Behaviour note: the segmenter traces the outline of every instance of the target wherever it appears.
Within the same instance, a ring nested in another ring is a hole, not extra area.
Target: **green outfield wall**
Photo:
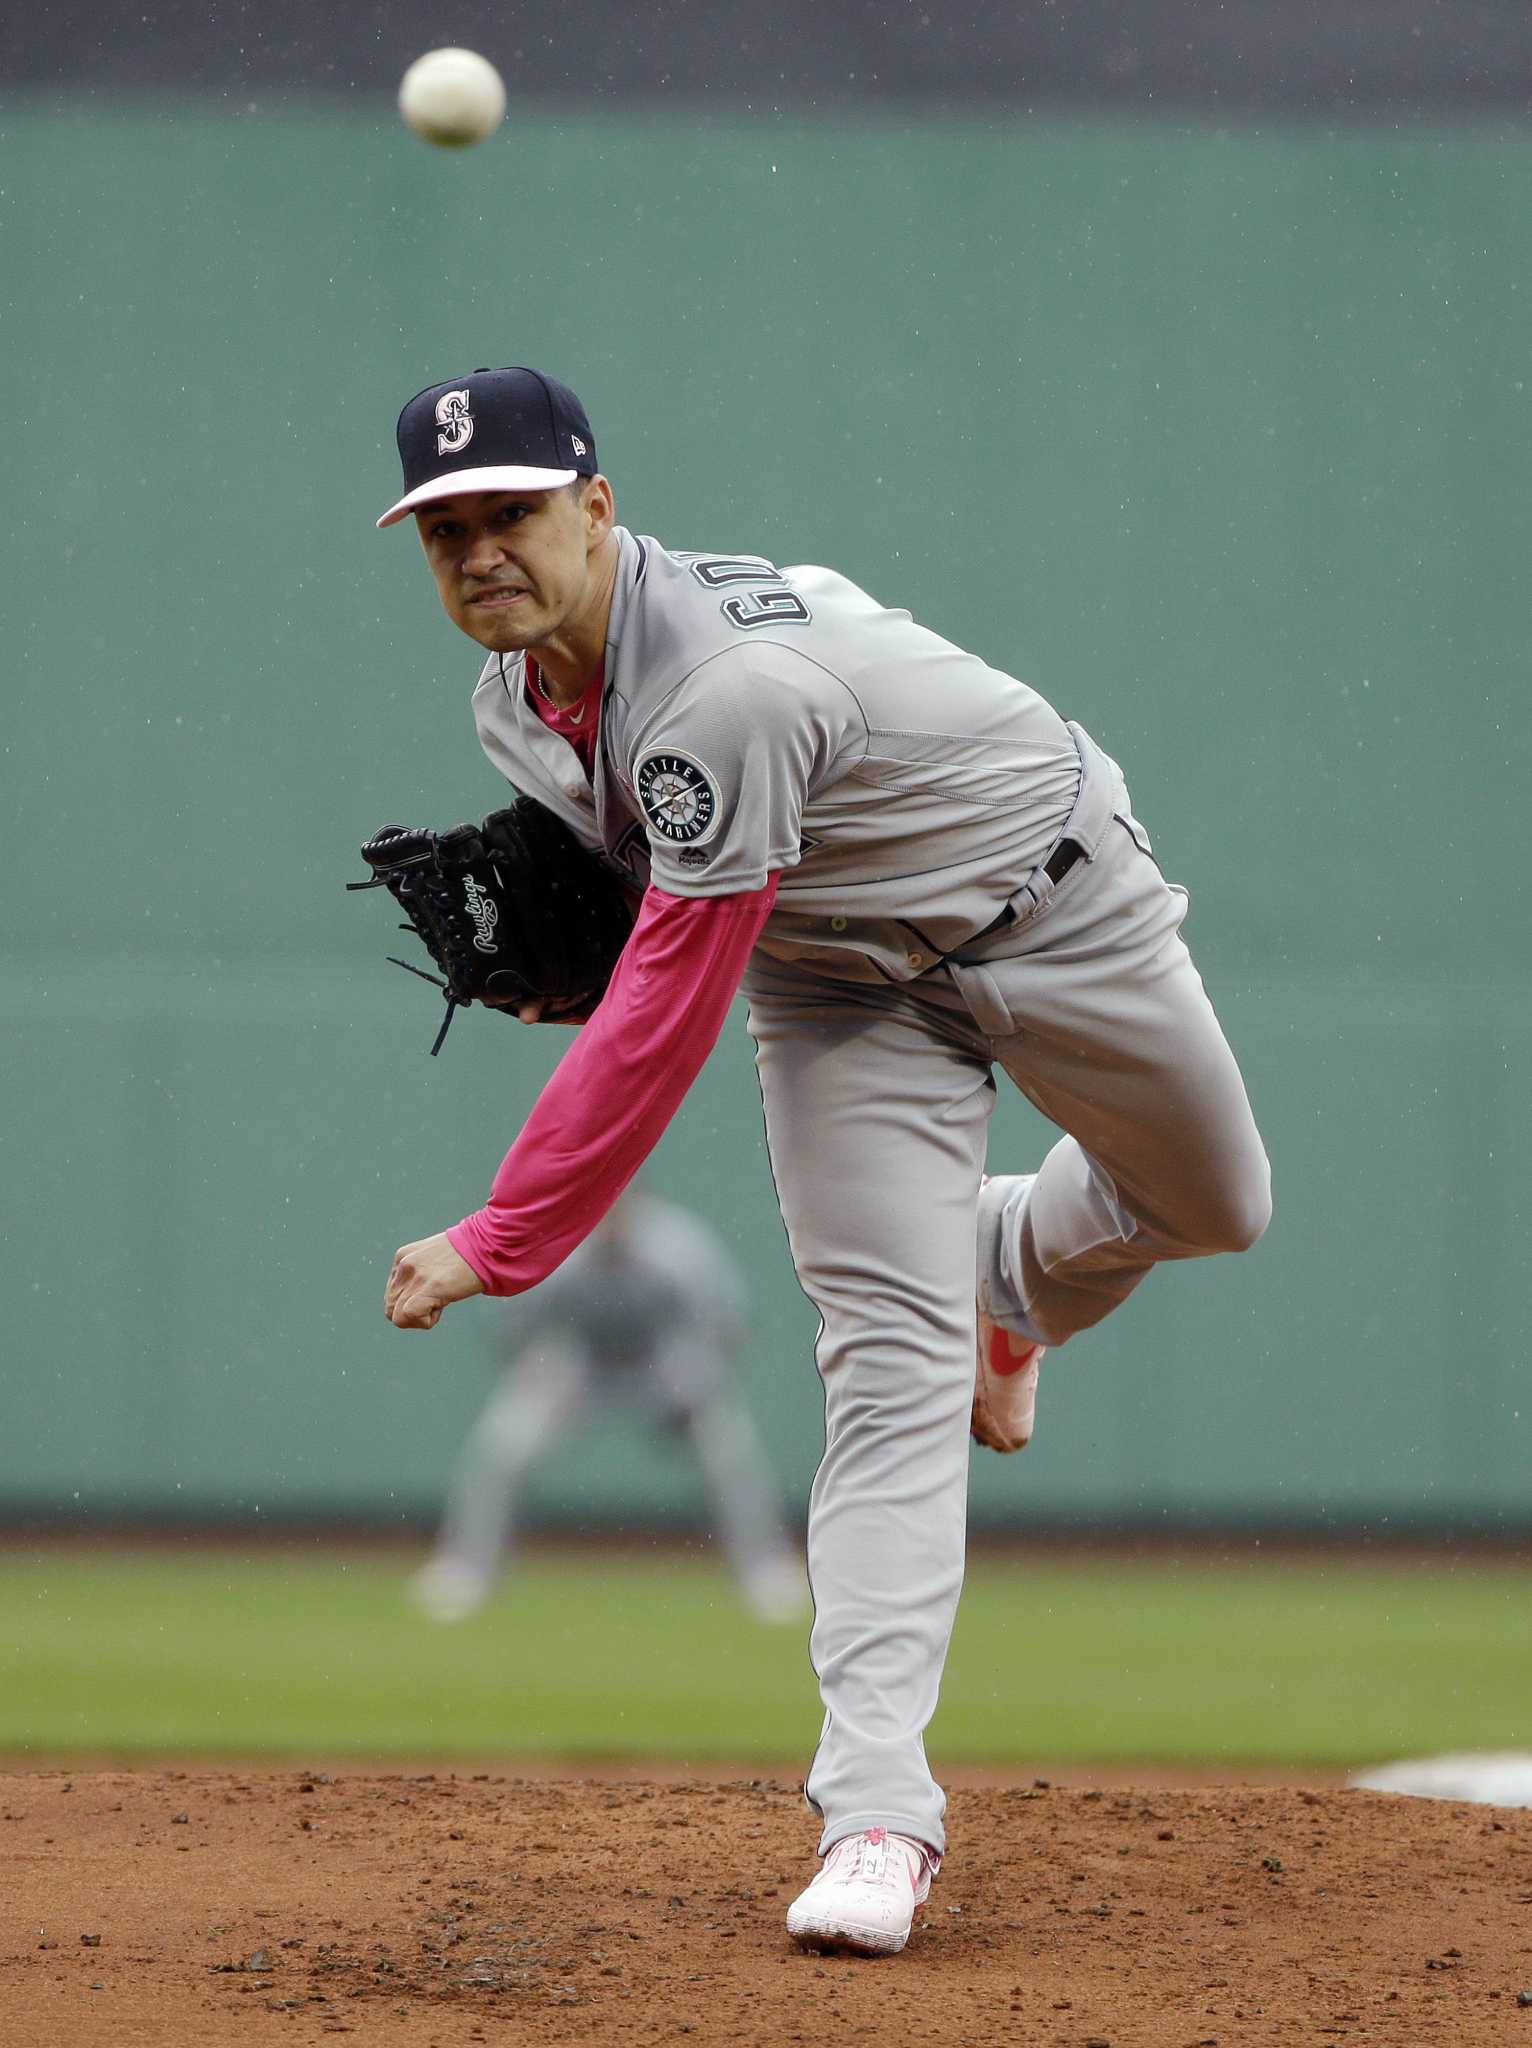
[[[1528,602],[1532,138],[1508,127],[1259,131],[1010,119],[521,118],[477,152],[429,153],[373,102],[337,112],[0,104],[6,503],[3,980],[6,1276],[0,1512],[417,1516],[437,1499],[453,1449],[495,1372],[493,1307],[475,1302],[426,1337],[393,1333],[379,1308],[390,1251],[473,1207],[563,1040],[470,1012],[432,1062],[435,999],[390,967],[379,899],[344,896],[359,841],[384,820],[476,815],[501,800],[467,713],[475,657],[437,612],[410,532],[372,530],[394,487],[393,415],[419,385],[479,363],[543,362],[582,391],[626,522],[671,544],[826,561],[1039,687],[1122,759],[1166,870],[1192,889],[1188,935],[1244,1066],[1274,1161],[1277,1220],[1251,1255],[1156,1274],[1128,1310],[1049,1364],[1040,1439],[1024,1460],[975,1462],[975,1515],[1012,1525],[1045,1519],[1532,1526]],[[801,1506],[821,1439],[812,1331],[776,1218],[742,1013],[655,1158],[651,1182],[715,1215],[747,1263],[757,1311],[748,1385],[791,1504]],[[568,1521],[693,1513],[698,1499],[672,1452],[602,1428],[547,1470],[539,1500]],[[1003,1095],[991,1163],[1035,1161],[1047,1128]]]

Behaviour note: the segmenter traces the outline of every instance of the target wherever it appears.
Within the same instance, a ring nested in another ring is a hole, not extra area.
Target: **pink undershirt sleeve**
[[[487,1205],[448,1230],[448,1239],[493,1295],[515,1295],[542,1281],[585,1239],[622,1192],[660,1138],[710,1053],[775,898],[780,877],[774,873],[760,890],[709,898],[681,898],[651,885],[607,992],[553,1073],[496,1175]]]

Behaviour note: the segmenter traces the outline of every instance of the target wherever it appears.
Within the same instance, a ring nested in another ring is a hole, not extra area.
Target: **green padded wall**
[[[0,105],[7,490],[4,978],[7,1277],[0,1511],[411,1515],[429,1506],[492,1371],[493,1308],[475,1303],[424,1339],[391,1332],[379,1304],[390,1250],[473,1207],[562,1041],[470,1013],[433,1063],[434,999],[387,966],[379,901],[342,895],[361,837],[384,819],[478,814],[500,798],[467,717],[475,659],[436,611],[411,533],[371,527],[394,488],[393,414],[420,384],[480,362],[546,362],[586,397],[625,520],[674,544],[824,560],[1035,683],[1121,757],[1167,870],[1192,888],[1191,942],[1244,1064],[1274,1160],[1278,1220],[1252,1255],[1157,1274],[1126,1312],[1048,1366],[1040,1440],[1022,1461],[975,1461],[976,1518],[1532,1523],[1527,1372],[1528,1100],[1527,291],[1532,142],[1507,128],[1250,131],[1064,123],[521,117],[478,152],[428,153],[372,101],[352,113]],[[772,1198],[741,1015],[654,1161],[653,1185],[706,1206],[747,1261],[758,1314],[748,1382],[791,1503],[801,1506],[820,1440],[811,1315],[795,1288]],[[548,1469],[538,1498],[569,1520],[693,1511],[691,1482],[661,1445],[629,1447],[610,1426]],[[1001,1098],[991,1161],[1025,1165],[1049,1135],[1018,1100]]]

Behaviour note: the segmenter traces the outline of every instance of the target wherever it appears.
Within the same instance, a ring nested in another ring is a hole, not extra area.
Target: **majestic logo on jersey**
[[[705,767],[687,755],[671,749],[650,754],[636,766],[635,784],[644,815],[655,832],[671,843],[697,843],[710,837],[721,819],[717,787]]]
[[[437,451],[439,455],[458,454],[471,442],[474,431],[474,422],[470,410],[470,393],[466,390],[447,392],[439,399],[435,408],[435,419],[442,430],[437,437]]]
[[[481,890],[471,876],[465,878],[465,906],[475,928],[474,948],[482,953],[495,953],[498,949],[492,937],[500,914],[495,901]]]

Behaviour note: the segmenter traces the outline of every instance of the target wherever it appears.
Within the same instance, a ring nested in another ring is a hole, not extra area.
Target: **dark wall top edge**
[[[1359,1510],[1340,1515],[1247,1516],[1232,1510],[1107,1516],[1050,1512],[1036,1517],[975,1515],[969,1532],[975,1550],[1023,1544],[1034,1551],[1056,1545],[1074,1551],[1154,1553],[1184,1546],[1276,1555],[1294,1552],[1453,1553],[1532,1558],[1532,1517],[1479,1514],[1405,1514]],[[237,1548],[407,1547],[428,1542],[439,1521],[435,1505],[422,1502],[385,1514],[361,1510],[348,1514],[323,1505],[266,1513],[209,1503],[185,1508],[121,1504],[92,1512],[37,1503],[0,1509],[0,1551],[78,1546],[87,1550],[120,1545],[183,1551],[201,1546]],[[708,1526],[689,1514],[599,1522],[554,1511],[531,1519],[526,1538],[565,1548],[689,1550],[715,1548]]]
[[[558,91],[518,93],[511,107],[522,115],[571,122],[621,119],[686,121],[701,124],[770,119],[787,124],[941,123],[999,130],[1027,120],[1118,123],[1228,133],[1358,129],[1412,130],[1478,124],[1505,134],[1532,129],[1532,87],[1502,98],[1483,95],[1332,100],[1204,99],[1171,96],[1113,101],[1084,94],[970,95],[961,100],[936,94],[850,97],[781,93],[769,102],[715,91],[690,95],[675,91],[584,97],[577,101]],[[7,109],[88,119],[92,113],[176,112],[244,120],[303,108],[316,115],[392,110],[394,93],[355,88],[334,91],[248,80],[235,88],[142,82],[127,86],[79,80],[67,88],[15,87],[0,79],[0,114]]]
[[[445,14],[433,0],[361,0],[345,9],[320,0],[176,0],[120,12],[92,0],[61,0],[46,8],[8,8],[2,86],[40,91],[344,94],[392,91],[411,58],[446,40],[480,49],[500,66],[513,97],[606,107],[632,100],[755,108],[810,104],[822,114],[900,100],[957,109],[1011,103],[1038,108],[1343,116],[1475,109],[1532,112],[1532,7],[1527,0],[1189,0],[969,0],[765,0],[745,11],[681,0],[638,8],[612,0],[567,0],[556,15],[525,16],[491,0],[462,0]]]

